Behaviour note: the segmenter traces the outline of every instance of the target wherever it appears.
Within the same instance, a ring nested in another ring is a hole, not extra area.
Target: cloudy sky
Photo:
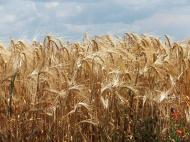
[[[34,39],[41,40],[43,36],[48,34],[60,36],[67,40],[81,40],[83,33],[87,32],[91,35],[108,34],[113,34],[120,35],[127,32],[144,33],[152,34],[161,37],[166,34],[170,35],[174,39],[178,40],[190,38],[190,0],[0,0],[0,41],[6,42],[12,39],[23,39],[30,40]]]

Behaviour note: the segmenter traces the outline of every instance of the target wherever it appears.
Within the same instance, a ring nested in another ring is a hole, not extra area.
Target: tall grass
[[[186,42],[173,42],[167,37],[162,41],[155,37],[132,34],[125,34],[123,37],[99,36],[90,39],[86,36],[81,43],[66,42],[51,36],[46,36],[43,43],[35,41],[30,45],[21,41],[11,41],[10,48],[0,47],[0,102],[1,106],[0,111],[0,141],[19,142],[41,142],[45,141],[50,142],[54,141],[61,142],[110,142],[148,142],[189,141],[190,101],[190,43]]]

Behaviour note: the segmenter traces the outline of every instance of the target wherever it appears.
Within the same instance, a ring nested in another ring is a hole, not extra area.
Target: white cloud
[[[56,11],[56,16],[60,18],[60,17],[64,17],[73,16],[79,14],[81,12],[82,12],[83,9],[82,6],[79,5],[74,3],[65,3],[61,5],[63,6]]]
[[[159,12],[152,15],[152,16],[145,18],[141,20],[137,20],[131,24],[137,27],[140,27],[139,30],[139,32],[143,33],[144,32],[156,33],[155,34],[163,36],[164,34],[168,34],[174,38],[177,39],[182,39],[190,37],[190,18],[190,14],[188,14],[190,11],[186,11],[186,9],[184,12],[180,13],[180,9],[175,9],[177,10],[169,11]],[[185,7],[183,8],[185,9]],[[190,8],[189,6],[188,8]]]
[[[81,25],[69,24],[65,24],[65,26],[69,31],[81,34],[82,36],[82,34],[87,32],[88,33],[92,35],[105,34],[121,34],[127,32],[131,32],[136,31],[136,32],[140,30],[140,27],[139,27],[135,25],[120,23],[107,23],[103,24],[87,24]]]
[[[137,21],[133,24],[136,24],[146,28],[147,29],[152,30],[150,29],[155,28],[159,29],[162,28],[179,27],[190,27],[189,22],[190,24],[190,15],[186,14],[182,14],[166,13],[157,13],[153,15],[152,16],[139,21]]]
[[[8,24],[14,22],[16,20],[16,16],[11,14],[7,14],[5,15],[4,15],[0,21],[1,24]]]
[[[160,4],[164,5],[165,4],[169,6],[179,4],[185,4],[189,1],[187,0],[179,0],[181,1],[177,0],[171,0],[173,1],[169,0],[111,0],[114,2],[122,4],[125,4],[125,6],[132,6],[137,7],[135,6],[140,7],[149,7],[151,5],[156,4]],[[108,1],[110,0],[106,0]]]
[[[113,2],[125,7],[132,8],[133,10],[137,10],[145,8],[151,8],[149,7],[154,6],[156,5],[161,1],[163,0],[112,0]],[[108,3],[109,0],[107,0]]]
[[[46,6],[44,7],[50,10],[56,8],[59,4],[59,2],[48,2],[44,4]]]
[[[190,3],[188,0],[127,0],[63,0],[15,0],[11,1],[1,2],[0,9],[0,32],[2,37],[8,39],[11,37],[17,38],[22,37],[32,38],[36,36],[40,33],[39,37],[47,33],[51,33],[55,35],[60,35],[76,39],[80,39],[83,33],[88,32],[92,35],[103,34],[118,34],[128,32],[147,33],[154,33],[159,35],[168,34],[177,38],[186,38],[190,33],[190,6],[188,6]]]
[[[65,26],[69,31],[77,33],[81,35],[86,32],[87,32],[93,35],[102,34],[121,34],[127,32],[148,33],[155,35],[159,35],[162,36],[166,34],[168,34],[177,39],[181,39],[185,38],[190,37],[190,13],[190,7],[188,6],[183,6],[185,7],[173,9],[160,11],[157,11],[150,16],[147,17],[142,19],[137,19],[133,22],[129,23],[116,22],[112,23],[89,24],[74,24],[76,23],[70,24],[65,24]]]
[[[125,4],[129,6],[143,6],[141,5],[145,6],[143,5],[148,5],[154,2],[157,2],[159,0],[153,0],[155,1],[149,0],[135,0],[137,1],[133,0],[112,0],[118,3]]]
[[[4,8],[1,4],[0,6],[0,10],[3,10]]]

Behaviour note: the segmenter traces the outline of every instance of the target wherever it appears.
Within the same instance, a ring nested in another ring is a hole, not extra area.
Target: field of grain
[[[186,41],[180,42],[173,42],[166,36],[164,40],[160,40],[156,37],[144,35],[126,34],[122,37],[98,36],[89,39],[87,34],[81,42],[69,42],[50,36],[45,37],[43,43],[35,41],[31,44],[20,41],[11,41],[9,47],[0,46],[0,120],[0,142],[96,142],[173,142],[182,141],[186,142],[190,141],[190,71],[190,42]]]

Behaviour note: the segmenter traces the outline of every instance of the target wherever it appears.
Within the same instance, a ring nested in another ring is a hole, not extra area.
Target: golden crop
[[[59,142],[105,142],[109,141],[116,142],[136,142],[165,141],[169,140],[169,133],[174,124],[171,124],[171,111],[178,110],[181,121],[189,129],[190,113],[190,43],[186,42],[171,42],[167,36],[165,41],[161,41],[155,37],[132,34],[126,34],[123,37],[97,36],[91,39],[85,38],[81,43],[67,42],[57,39],[51,36],[45,38],[43,43],[33,42],[32,45],[19,41],[12,41],[9,48],[0,47],[0,80],[1,84],[0,89],[0,141],[15,142],[31,142],[35,141],[44,142],[50,142],[54,141]]]

